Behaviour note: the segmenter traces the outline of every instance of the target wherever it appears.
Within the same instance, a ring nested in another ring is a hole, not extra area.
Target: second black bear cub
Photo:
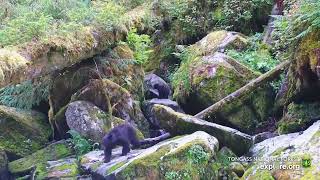
[[[130,144],[133,145],[133,148],[137,148],[141,145],[137,137],[135,128],[132,125],[128,124],[124,124],[118,126],[114,128],[107,134],[103,137],[102,143],[104,147],[104,153],[105,157],[104,162],[106,163],[110,161],[111,160],[111,156],[112,150],[114,147],[118,145],[123,147],[122,152],[122,156],[127,155],[128,152],[130,152]]]

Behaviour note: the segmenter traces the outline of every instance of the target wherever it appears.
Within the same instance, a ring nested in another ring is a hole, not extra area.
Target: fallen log
[[[47,75],[71,66],[99,54],[109,48],[111,48],[118,42],[124,39],[131,28],[136,28],[140,30],[147,29],[149,28],[144,22],[147,13],[151,13],[151,10],[142,6],[140,6],[124,14],[127,20],[118,26],[111,29],[106,29],[102,27],[90,26],[85,27],[82,29],[69,34],[67,36],[55,35],[51,36],[46,40],[35,40],[13,47],[7,47],[0,49],[0,88],[11,84],[18,84],[24,81]]]
[[[238,99],[251,92],[263,84],[277,77],[281,72],[284,69],[290,64],[290,61],[285,61],[280,64],[273,69],[258,77],[236,91],[230,94],[214,104],[195,115],[196,118],[203,119],[209,119],[216,113],[235,100]]]
[[[153,138],[147,138],[141,141],[140,142],[143,148],[147,148],[152,146],[158,143],[171,137],[170,133],[165,133],[161,135]]]
[[[241,132],[235,129],[202,120],[189,115],[177,112],[170,108],[165,106],[156,104],[153,108],[153,111],[157,117],[162,128],[163,128],[167,131],[173,136],[188,134],[193,133],[197,131],[203,131],[213,136],[218,139],[220,145],[229,147],[231,150],[239,156],[243,155],[248,152],[252,145],[253,145],[253,141],[252,136]]]

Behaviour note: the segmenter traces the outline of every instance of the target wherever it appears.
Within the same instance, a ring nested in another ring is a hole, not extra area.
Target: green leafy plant
[[[188,150],[187,154],[188,158],[191,162],[193,164],[201,164],[209,160],[209,154],[205,151],[203,147],[199,145],[194,145]]]
[[[204,9],[207,8],[212,7],[215,1],[213,0],[202,1],[194,0],[185,1],[179,0],[167,1],[169,0],[162,0],[164,1],[159,1],[159,4],[160,10],[164,16],[171,20],[176,22],[177,24],[178,29],[187,34],[185,35],[188,36],[193,36],[198,35],[199,31],[203,32],[207,30],[209,26],[207,19],[209,19],[209,15],[208,10]]]
[[[286,27],[287,33],[292,33],[292,40],[298,40],[303,37],[307,35],[309,33],[320,28],[320,18],[319,20],[320,14],[320,5],[319,0],[302,0],[302,1],[298,10],[294,15],[293,17],[290,17],[292,21],[289,26]]]
[[[192,59],[191,52],[187,50],[185,50],[179,57],[181,61],[181,64],[179,69],[174,73],[172,75],[170,78],[173,85],[173,87],[176,87],[183,86],[186,92],[191,90],[191,85],[189,77],[190,76],[189,69],[189,64],[190,64]],[[182,79],[182,81],[179,80]]]
[[[165,179],[168,180],[173,180],[182,179],[182,177],[178,172],[174,171],[169,171],[171,172],[166,172],[165,175]]]
[[[95,18],[96,22],[98,25],[102,25],[108,30],[112,29],[114,27],[122,22],[123,18],[122,20],[121,15],[123,15],[125,11],[124,7],[121,6],[116,3],[112,2],[104,2],[95,5],[94,8],[96,12],[95,13]]]
[[[264,73],[270,70],[278,64],[280,62],[275,58],[273,57],[268,46],[267,45],[260,42],[259,41],[259,34],[253,36],[249,39],[250,43],[250,45],[247,50],[243,51],[229,50],[227,52],[228,55],[234,58],[238,61],[246,65],[252,69],[253,70],[258,71],[262,73]]]
[[[16,45],[34,40],[45,40],[56,35],[67,36],[81,29],[85,26],[92,26],[102,28],[109,30],[118,26],[123,20],[125,8],[115,1],[111,0],[105,1],[96,1],[92,2],[89,0],[65,0],[61,1],[43,0],[16,0],[12,1],[0,2],[0,47]]]
[[[69,130],[68,132],[71,136],[71,143],[73,144],[74,148],[74,149],[76,153],[77,158],[81,157],[80,156],[93,150],[94,146],[90,140],[88,140],[82,137],[78,132],[73,130]]]
[[[30,109],[34,106],[38,105],[42,101],[47,101],[49,92],[50,81],[43,82],[37,83],[31,83],[33,82],[29,80],[17,85],[11,85],[0,89],[0,103],[4,105],[18,108],[23,109]]]
[[[149,35],[143,34],[141,35],[137,34],[137,30],[135,29],[131,29],[128,34],[127,39],[127,43],[132,50],[134,51],[134,55],[135,59],[138,64],[145,64],[148,62],[151,52],[152,54],[151,46],[152,42]]]
[[[49,24],[52,19],[51,17],[44,14],[44,13],[29,12],[6,22],[0,30],[0,46],[5,46],[18,43],[22,43],[28,41],[29,41],[33,38],[38,38],[45,34],[45,33],[49,28]]]
[[[147,1],[150,1],[148,0],[112,0],[122,6],[128,8],[126,9],[131,9],[136,7],[142,4]]]
[[[275,42],[276,49],[278,50],[278,54],[284,54],[280,57],[289,59],[293,54],[290,52],[294,50],[288,47],[295,48],[295,44],[299,43],[299,40],[307,35],[312,32],[316,32],[320,27],[320,18],[319,20],[320,12],[320,5],[319,0],[302,0],[299,2],[299,6],[294,6],[295,2],[288,5],[292,11],[285,12],[285,16],[276,17],[276,21],[274,22],[275,26],[275,31],[273,35]]]
[[[247,34],[252,33],[251,31],[256,29],[255,25],[257,25],[254,19],[259,19],[261,15],[266,15],[270,13],[273,4],[273,0],[241,0],[243,1],[235,0],[228,0],[224,1],[223,6],[220,13],[218,13],[218,20],[219,18],[218,26],[219,26],[224,29],[233,30],[243,32]],[[220,16],[221,13],[221,17]]]

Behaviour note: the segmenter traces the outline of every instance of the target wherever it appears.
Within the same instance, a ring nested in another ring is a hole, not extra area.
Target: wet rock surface
[[[190,177],[198,177],[196,174],[200,172],[198,168],[210,168],[206,165],[210,157],[214,156],[217,152],[219,144],[216,138],[204,132],[199,131],[192,134],[171,139],[164,141],[146,149],[137,150],[133,150],[126,156],[120,156],[121,152],[120,149],[115,149],[112,154],[114,154],[110,163],[103,163],[103,151],[94,151],[84,155],[81,159],[81,166],[92,174],[94,178],[116,179],[137,178],[152,178],[159,179],[169,176],[169,172],[175,170],[171,169],[177,161],[181,163],[180,167],[175,166],[177,168],[174,173],[178,173],[188,172],[186,168],[192,168],[195,174],[190,173]],[[193,164],[189,164],[191,160],[185,155],[196,149],[200,151],[197,153],[202,153],[203,157],[202,161]],[[202,177],[209,177],[208,174],[201,174]],[[187,165],[191,165],[191,167]]]
[[[320,121],[318,121],[301,133],[293,133],[285,135],[281,135],[273,138],[268,139],[257,144],[252,147],[249,152],[253,157],[261,159],[261,161],[257,161],[253,163],[251,167],[246,171],[244,177],[250,179],[261,177],[262,173],[266,177],[285,177],[289,179],[317,179],[319,176],[319,164],[320,158],[319,154],[320,146],[319,142],[320,136]],[[267,165],[273,169],[267,170],[257,168],[263,164]]]

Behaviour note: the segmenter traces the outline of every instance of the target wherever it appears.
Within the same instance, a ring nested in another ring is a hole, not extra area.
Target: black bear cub
[[[111,160],[111,156],[112,150],[114,147],[118,145],[123,147],[122,152],[122,156],[128,155],[126,154],[131,151],[130,150],[130,144],[133,145],[133,148],[137,148],[141,145],[137,137],[135,128],[132,125],[128,124],[124,124],[118,126],[114,128],[107,134],[103,137],[102,143],[104,147],[104,155],[105,157],[104,162],[106,163],[110,161]]]

